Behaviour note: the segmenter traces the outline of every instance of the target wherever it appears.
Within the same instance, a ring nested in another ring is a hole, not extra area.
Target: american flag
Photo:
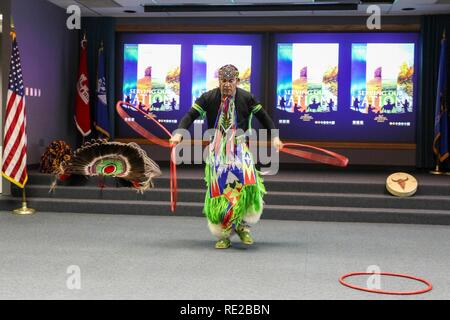
[[[10,64],[9,83],[7,96],[6,119],[5,123],[3,159],[2,168],[2,175],[7,179],[23,189],[28,179],[26,164],[26,153],[27,145],[26,128],[25,99],[24,86],[19,51],[15,34],[13,31],[12,36],[12,50]]]

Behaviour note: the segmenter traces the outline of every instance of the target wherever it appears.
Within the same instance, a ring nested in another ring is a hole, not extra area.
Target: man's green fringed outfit
[[[208,155],[206,160],[205,171],[206,190],[204,207],[203,211],[207,219],[210,230],[219,240],[216,244],[216,249],[228,248],[231,243],[229,238],[235,231],[243,243],[252,245],[253,241],[249,231],[249,226],[258,222],[263,210],[263,197],[266,192],[260,172],[256,170],[253,157],[249,149],[244,135],[239,133],[247,132],[251,127],[251,118],[254,114],[266,129],[275,129],[274,123],[263,108],[251,94],[239,88],[234,91],[232,96],[223,93],[228,89],[225,85],[207,92],[198,98],[190,110],[180,122],[179,129],[187,129],[198,117],[207,118],[209,128],[214,128],[214,135],[208,147]],[[219,70],[219,79],[226,81],[230,79],[237,79],[237,69],[233,66],[226,65]]]

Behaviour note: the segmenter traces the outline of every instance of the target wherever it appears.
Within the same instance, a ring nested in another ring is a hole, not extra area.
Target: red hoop
[[[130,103],[122,101],[117,101],[116,108],[117,112],[122,119],[133,129],[138,133],[150,141],[164,147],[170,148],[170,179],[171,201],[171,211],[175,213],[177,198],[177,184],[175,146],[168,141],[157,137],[145,128],[133,121],[125,121],[126,118],[129,117],[128,113],[124,110],[123,105],[124,105],[142,114],[147,119],[152,121],[156,124],[170,137],[173,135],[158,121],[153,117],[149,115]],[[285,143],[280,151],[285,153],[323,163],[336,166],[344,167],[348,165],[349,159],[339,154],[323,149],[307,145],[292,143]],[[324,153],[324,154],[315,153],[307,151],[292,149],[287,147],[298,147],[315,150]]]
[[[349,159],[344,156],[334,152],[324,149],[308,145],[301,144],[295,143],[284,143],[283,148],[279,151],[299,157],[327,164],[341,167],[345,167],[348,165]],[[316,151],[322,152],[324,154],[319,154],[319,153],[300,150],[288,148],[289,147],[299,147],[309,149]]]
[[[172,212],[175,212],[176,208],[177,196],[177,184],[176,161],[176,157],[175,146],[168,141],[157,137],[136,122],[132,122],[126,121],[127,124],[138,133],[150,141],[163,147],[170,148],[170,190],[171,202],[170,204]],[[118,101],[116,105],[116,109],[120,117],[124,120],[129,116],[122,106],[125,105],[140,113],[144,115],[146,119],[151,120],[156,124],[171,138],[172,134],[161,124],[154,118],[150,116],[135,106],[129,103],[122,101]]]
[[[355,272],[353,273],[349,273],[339,278],[339,282],[343,285],[356,290],[364,291],[372,293],[384,294],[393,295],[411,295],[422,294],[431,291],[433,287],[431,283],[426,280],[416,277],[408,275],[402,274],[393,273],[385,272],[376,273],[362,272]],[[410,279],[426,284],[428,288],[422,289],[424,290],[412,291],[399,292],[393,291],[387,291],[372,289],[370,289],[349,284],[343,280],[349,277],[360,275],[375,275],[373,274],[381,275],[397,277],[406,278]]]

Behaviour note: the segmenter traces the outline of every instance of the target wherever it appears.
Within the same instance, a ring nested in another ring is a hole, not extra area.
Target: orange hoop
[[[171,202],[170,204],[172,212],[175,212],[176,208],[177,196],[177,184],[176,161],[176,157],[175,146],[170,143],[166,140],[157,137],[136,122],[125,122],[138,133],[150,141],[163,147],[170,148],[170,188]],[[144,112],[138,108],[131,104],[123,101],[118,101],[116,105],[116,109],[120,117],[124,120],[127,116],[128,118],[128,114],[121,105],[125,105],[130,108],[144,115],[146,119],[152,120],[156,124],[170,137],[173,135],[161,124],[154,118],[149,116]]]
[[[426,280],[416,277],[404,274],[391,273],[387,272],[374,273],[364,272],[353,272],[355,273],[350,273],[343,276],[339,278],[339,282],[343,285],[356,290],[364,291],[372,293],[384,294],[393,295],[411,295],[422,294],[431,291],[433,287],[431,283]],[[386,291],[374,289],[370,289],[349,284],[344,281],[348,277],[360,275],[382,275],[396,277],[406,278],[410,279],[426,284],[427,288],[421,290],[415,291],[407,291],[403,292],[393,291]]]

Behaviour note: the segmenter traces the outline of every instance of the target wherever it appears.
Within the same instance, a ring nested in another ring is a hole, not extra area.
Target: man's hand
[[[274,137],[272,140],[272,144],[275,148],[278,153],[283,147],[283,144],[279,138],[280,137]]]
[[[178,133],[176,134],[170,138],[169,142],[175,146],[181,142],[182,138],[182,134]]]

